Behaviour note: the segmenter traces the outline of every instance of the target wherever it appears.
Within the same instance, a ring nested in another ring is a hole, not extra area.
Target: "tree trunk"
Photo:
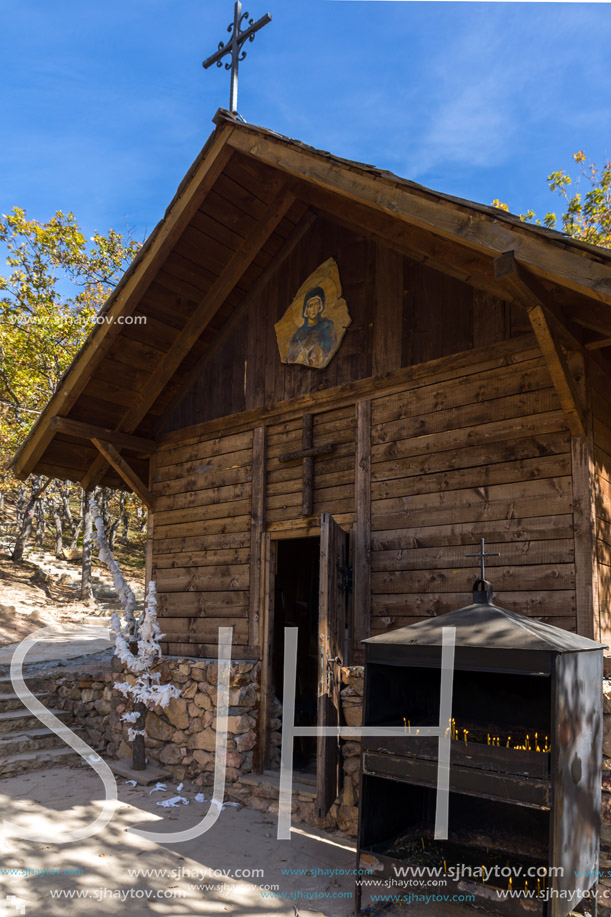
[[[20,529],[18,533],[11,559],[15,562],[20,562],[23,558],[25,546],[31,534],[34,518],[34,514],[37,502],[51,482],[49,478],[45,484],[41,485],[39,476],[34,479],[30,498],[24,510]]]
[[[76,551],[78,545],[78,541],[81,533],[83,519],[82,521],[82,517],[78,522],[74,532],[70,547],[70,552]]]
[[[120,497],[120,522],[122,526],[122,544],[127,546],[128,542],[129,514],[126,505],[125,494],[122,493]]]
[[[16,521],[18,526],[21,526],[23,522],[24,511],[25,507],[25,490],[26,490],[24,485],[20,485],[18,488],[18,494],[16,508]]]
[[[44,539],[46,524],[46,520],[45,511],[46,509],[44,497],[41,497],[38,501],[36,507],[36,525],[35,544],[41,547],[44,545]]]
[[[62,500],[58,501],[52,501],[51,506],[54,522],[56,536],[55,541],[55,556],[62,559],[64,558],[63,543]]]
[[[101,518],[103,519],[105,531],[108,531],[111,523],[108,488],[102,487],[100,493],[99,506]]]
[[[93,494],[85,494],[84,500],[83,521],[82,558],[82,573],[80,597],[82,601],[88,601],[93,597],[91,581],[92,563],[92,519],[93,513],[92,504]]]
[[[132,744],[132,770],[143,770],[146,768],[145,735],[137,735]],[[147,709],[145,704],[137,702],[134,706],[134,711],[140,713],[140,718],[136,721],[135,728],[144,730],[145,726],[145,720]]]
[[[59,491],[61,499],[63,519],[70,528],[74,528],[74,522],[71,511],[69,500],[69,493],[66,485],[59,486]]]
[[[120,521],[120,516],[113,522],[108,535],[108,544],[110,549],[113,549]]]

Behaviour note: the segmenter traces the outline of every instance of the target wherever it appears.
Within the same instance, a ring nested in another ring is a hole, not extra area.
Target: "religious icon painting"
[[[298,364],[322,370],[328,365],[340,346],[347,328],[351,322],[347,304],[343,298],[337,263],[334,258],[329,258],[314,271],[303,283],[283,316],[274,326],[281,359],[283,363]]]

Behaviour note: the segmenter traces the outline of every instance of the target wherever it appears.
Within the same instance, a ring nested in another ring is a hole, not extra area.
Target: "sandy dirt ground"
[[[92,574],[93,598],[90,602],[82,602],[79,597],[80,583],[80,565],[69,560],[59,560],[50,553],[30,548],[24,561],[18,564],[13,563],[7,554],[0,554],[0,646],[19,641],[34,630],[49,624],[68,625],[107,620],[110,614],[118,607],[117,598],[110,575],[105,568],[95,567]],[[142,577],[128,573],[127,578],[139,601],[143,599]]]
[[[136,826],[150,830],[172,831],[198,823],[209,808],[209,790],[204,803],[194,801],[197,790],[185,787],[180,794],[190,802],[177,808],[161,808],[155,803],[176,795],[176,784],[167,782],[167,791],[151,793],[150,788],[132,787],[119,780],[120,801],[111,822],[97,835],[77,843],[59,844],[59,829],[75,828],[94,820],[100,813],[103,794],[101,781],[91,769],[80,767],[53,770],[0,781],[0,802],[4,819],[23,826],[36,827],[48,840],[41,842],[5,838],[0,871],[0,903],[4,894],[14,894],[24,903],[26,915],[129,915],[133,917],[148,914],[175,917],[224,914],[245,917],[308,915],[312,917],[348,917],[352,912],[352,878],[345,876],[316,875],[316,870],[352,870],[355,861],[351,842],[339,835],[327,836],[313,829],[295,829],[291,841],[277,841],[275,819],[246,808],[227,807],[207,834],[186,843],[165,845],[143,840],[127,830]],[[82,870],[81,875],[1,875],[4,870]],[[297,877],[282,875],[286,869],[303,869],[311,874]],[[130,870],[157,870],[157,875],[130,875]],[[52,896],[62,892],[79,892],[83,897]],[[250,878],[253,869],[262,870],[264,875]],[[293,899],[274,896],[293,893]],[[213,871],[227,871],[226,879]],[[266,891],[265,885],[278,887]]]
[[[102,782],[90,768],[59,768],[0,781],[0,804],[5,821],[39,832],[45,840],[31,841],[0,833],[0,912],[4,896],[15,895],[29,917],[97,917],[102,914],[114,917],[213,917],[350,917],[353,913],[353,873],[355,858],[353,842],[337,833],[329,834],[303,826],[293,826],[290,840],[278,841],[276,818],[248,808],[226,807],[208,833],[187,842],[165,844],[145,840],[130,832],[129,828],[173,832],[199,823],[209,809],[210,791],[205,790],[206,802],[195,802],[197,790],[185,784],[180,794],[190,803],[176,808],[159,808],[157,802],[177,795],[176,782],[166,781],[166,791],[151,793],[151,787],[132,787],[118,779],[119,800],[113,818],[100,833],[79,842],[60,844],[60,831],[73,830],[93,822],[102,810],[103,798]],[[473,911],[442,905],[381,906],[364,900],[363,917],[473,917]]]

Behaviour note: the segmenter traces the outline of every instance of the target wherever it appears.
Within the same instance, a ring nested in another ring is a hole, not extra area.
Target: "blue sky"
[[[400,0],[254,0],[243,5],[256,19],[269,10],[274,19],[247,47],[248,57],[241,69],[239,111],[247,119],[335,153],[381,166],[441,191],[487,203],[499,196],[515,211],[560,209],[545,185],[550,170],[572,167],[572,153],[581,148],[595,161],[611,156],[611,3],[561,3],[407,2]],[[210,133],[215,110],[228,104],[229,76],[223,69],[202,70],[201,61],[215,50],[233,16],[233,0],[109,0],[99,3],[71,0],[0,2],[2,71],[0,110],[4,136],[0,148],[0,211],[23,205],[33,218],[48,219],[56,209],[73,210],[88,232],[128,226],[141,240],[157,223],[182,177]]]

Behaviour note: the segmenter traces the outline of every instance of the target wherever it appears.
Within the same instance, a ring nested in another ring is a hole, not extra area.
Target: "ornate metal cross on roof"
[[[246,58],[246,52],[241,50],[245,41],[254,41],[256,32],[271,21],[272,16],[268,13],[256,22],[252,19],[248,20],[248,12],[242,13],[242,7],[241,0],[236,0],[234,11],[234,22],[228,26],[227,31],[231,33],[231,37],[226,43],[220,42],[217,52],[204,61],[202,66],[207,69],[215,63],[220,68],[223,64],[222,58],[226,55],[231,55],[231,63],[225,63],[225,70],[231,70],[230,103],[230,111],[237,114],[238,78],[239,62]],[[248,21],[248,28],[242,31],[241,26],[243,19]]]
[[[483,537],[481,540],[481,547],[479,553],[471,553],[465,554],[465,557],[477,557],[481,558],[481,580],[485,581],[485,557],[501,556],[499,552],[492,552],[486,553],[485,548],[485,540]]]

